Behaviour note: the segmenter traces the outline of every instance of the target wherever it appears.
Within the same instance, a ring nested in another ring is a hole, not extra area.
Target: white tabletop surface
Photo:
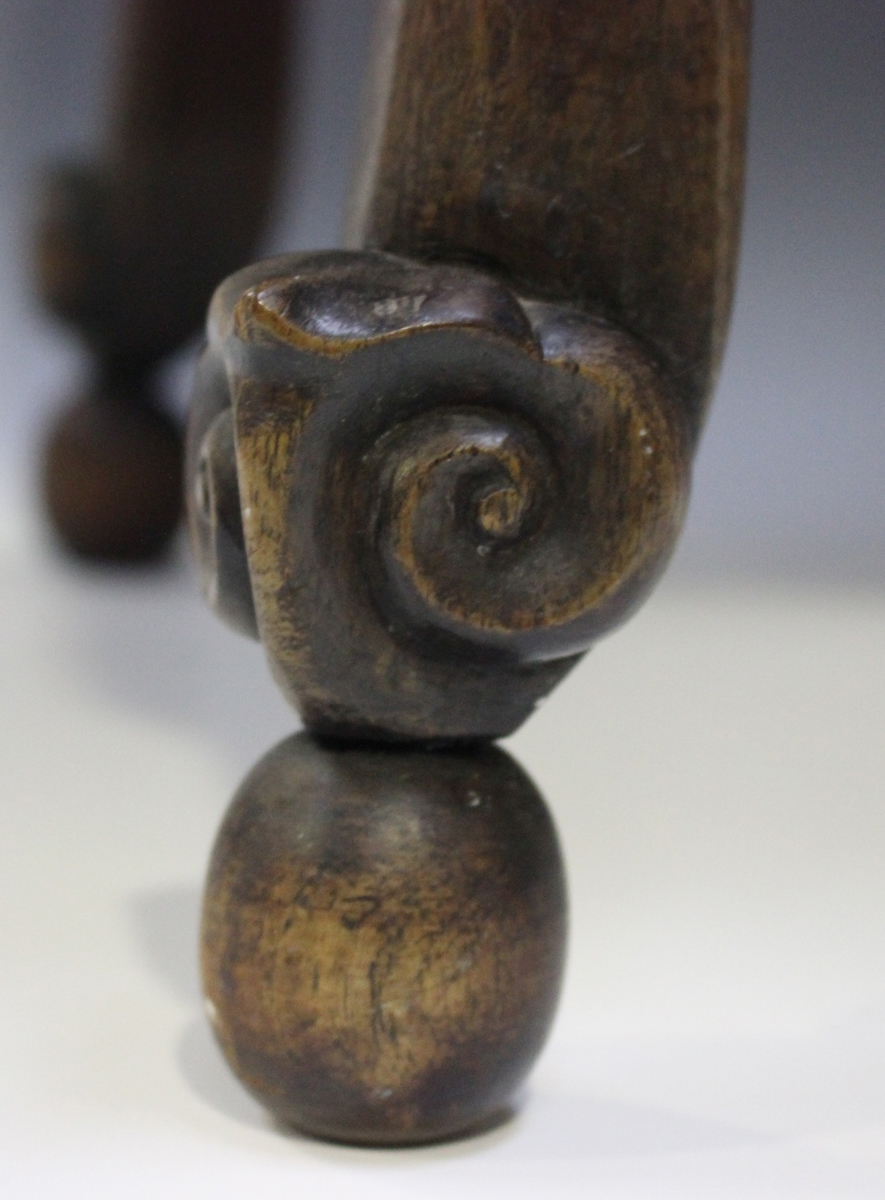
[[[558,824],[568,864],[572,910],[570,962],[559,1019],[512,1122],[485,1136],[438,1148],[379,1152],[326,1145],[275,1129],[227,1072],[202,1016],[195,969],[195,939],[202,871],[225,805],[244,771],[294,724],[255,646],[228,632],[204,609],[183,558],[159,573],[89,572],[60,560],[33,539],[21,539],[0,556],[2,783],[0,857],[0,1186],[14,1199],[237,1200],[259,1196],[423,1200],[478,1197],[879,1198],[885,1195],[885,599],[874,590],[700,583],[673,576],[628,626],[596,649],[509,744],[545,792]]]

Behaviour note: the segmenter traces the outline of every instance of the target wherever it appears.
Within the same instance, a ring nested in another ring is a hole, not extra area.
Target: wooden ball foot
[[[208,1011],[220,1045],[241,1082],[282,1122],[315,1136],[345,1142],[386,1145],[428,1142],[484,1128],[502,1114],[541,1049],[556,1006],[564,953],[566,891],[553,820],[533,783],[506,753],[490,744],[459,750],[331,745],[302,734],[283,741],[259,763],[242,785],[222,825],[212,856],[202,918],[202,969]]]
[[[43,489],[49,516],[63,543],[74,553],[92,560],[135,562],[154,559],[166,549],[178,525],[182,508],[182,437],[171,418],[144,399],[97,390],[82,397],[59,415],[49,433],[44,458]]]

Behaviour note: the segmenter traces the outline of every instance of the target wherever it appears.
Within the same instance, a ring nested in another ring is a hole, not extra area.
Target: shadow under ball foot
[[[543,1045],[556,1006],[564,957],[566,910],[562,864],[551,816],[533,783],[508,755],[492,745],[446,750],[335,745],[301,734],[279,744],[248,775],[226,815],[212,855],[203,909],[202,967],[207,1006],[218,1041],[238,1078],[283,1123],[315,1136],[346,1142],[383,1145],[429,1142],[484,1128],[503,1112]]]
[[[87,559],[122,562],[138,562],[156,558],[167,548],[177,528],[182,508],[182,438],[171,418],[148,402],[92,393],[81,398],[60,414],[49,431],[43,465],[43,489],[46,506],[55,530],[68,549]]]

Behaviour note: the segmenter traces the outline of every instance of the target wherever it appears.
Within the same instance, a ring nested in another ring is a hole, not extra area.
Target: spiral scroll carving
[[[189,460],[192,523],[207,595],[221,613],[248,632],[255,620],[278,680],[313,729],[346,736],[443,739],[500,736],[515,728],[585,649],[638,605],[668,559],[684,514],[689,462],[683,415],[651,359],[630,336],[578,312],[520,297],[485,272],[459,266],[419,264],[380,253],[330,252],[271,260],[230,278],[216,294],[192,420]]]

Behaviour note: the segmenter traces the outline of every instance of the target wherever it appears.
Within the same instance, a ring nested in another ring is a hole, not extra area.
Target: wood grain
[[[749,2],[743,0],[395,0],[386,11],[387,42],[379,51],[360,174],[355,184],[346,242],[422,259],[475,262],[499,273],[523,294],[577,305],[626,329],[654,351],[678,390],[693,434],[700,428],[723,348],[731,303],[741,207],[747,73]]]

